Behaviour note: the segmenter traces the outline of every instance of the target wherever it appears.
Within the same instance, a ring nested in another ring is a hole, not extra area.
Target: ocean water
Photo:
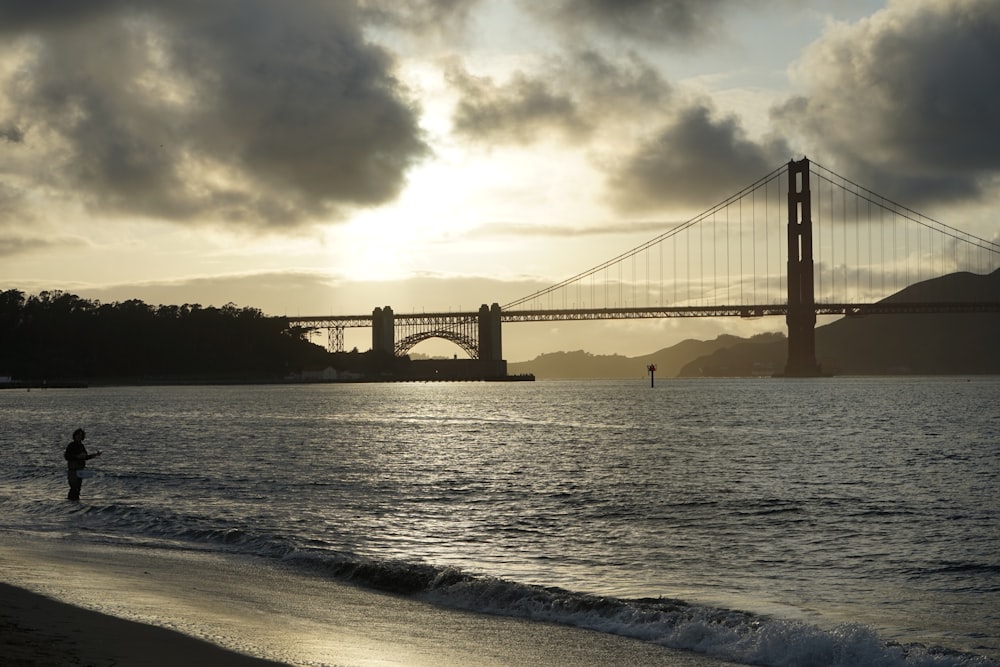
[[[1000,665],[1000,377],[656,380],[522,383],[424,383],[0,390],[0,532],[59,541],[71,530],[95,543],[240,553],[448,607],[573,625],[753,665]],[[77,426],[86,428],[88,449],[105,453],[90,463],[80,504],[68,502],[62,451]]]

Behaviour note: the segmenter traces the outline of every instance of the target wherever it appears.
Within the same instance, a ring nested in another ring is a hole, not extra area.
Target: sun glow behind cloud
[[[331,268],[350,278],[363,280],[404,278],[408,275],[432,272],[475,275],[488,265],[494,278],[532,272],[548,273],[554,281],[577,265],[575,260],[538,243],[562,235],[570,238],[576,229],[595,224],[595,211],[601,211],[599,180],[582,155],[554,147],[525,150],[497,148],[489,151],[452,146],[439,151],[434,161],[413,169],[399,199],[390,205],[357,213],[348,223],[329,227]],[[542,236],[532,235],[532,229],[540,229]]]

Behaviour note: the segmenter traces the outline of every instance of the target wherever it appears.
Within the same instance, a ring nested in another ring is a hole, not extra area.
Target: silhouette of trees
[[[0,375],[9,375],[21,380],[84,378],[181,379],[205,378],[228,379],[278,377],[303,368],[320,368],[331,364],[331,356],[321,347],[308,341],[304,329],[289,327],[286,318],[264,316],[259,310],[227,304],[219,308],[190,304],[153,307],[139,300],[103,304],[60,291],[43,292],[31,297],[18,290],[0,291]]]

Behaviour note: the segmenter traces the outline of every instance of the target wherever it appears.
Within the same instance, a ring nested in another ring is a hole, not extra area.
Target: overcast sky
[[[107,303],[135,298],[151,303],[253,306],[273,315],[362,314],[388,304],[397,312],[477,309],[481,303],[506,303],[616,256],[692,216],[793,158],[806,155],[873,190],[984,239],[1000,239],[1000,3],[995,0],[547,0],[170,0],[0,0],[0,289],[63,290]],[[640,356],[685,338],[784,329],[783,320],[744,322],[719,320],[505,325],[505,356],[514,362],[559,349]],[[443,341],[415,351],[459,353]]]

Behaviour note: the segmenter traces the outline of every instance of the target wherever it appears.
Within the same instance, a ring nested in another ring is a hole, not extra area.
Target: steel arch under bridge
[[[394,345],[394,355],[398,357],[404,356],[419,343],[432,338],[440,338],[451,341],[461,347],[472,359],[478,359],[480,355],[478,333],[479,323],[477,315],[459,314],[452,316],[431,315],[419,317],[408,317],[397,321],[394,328],[397,336],[402,334],[402,338],[396,338]]]

